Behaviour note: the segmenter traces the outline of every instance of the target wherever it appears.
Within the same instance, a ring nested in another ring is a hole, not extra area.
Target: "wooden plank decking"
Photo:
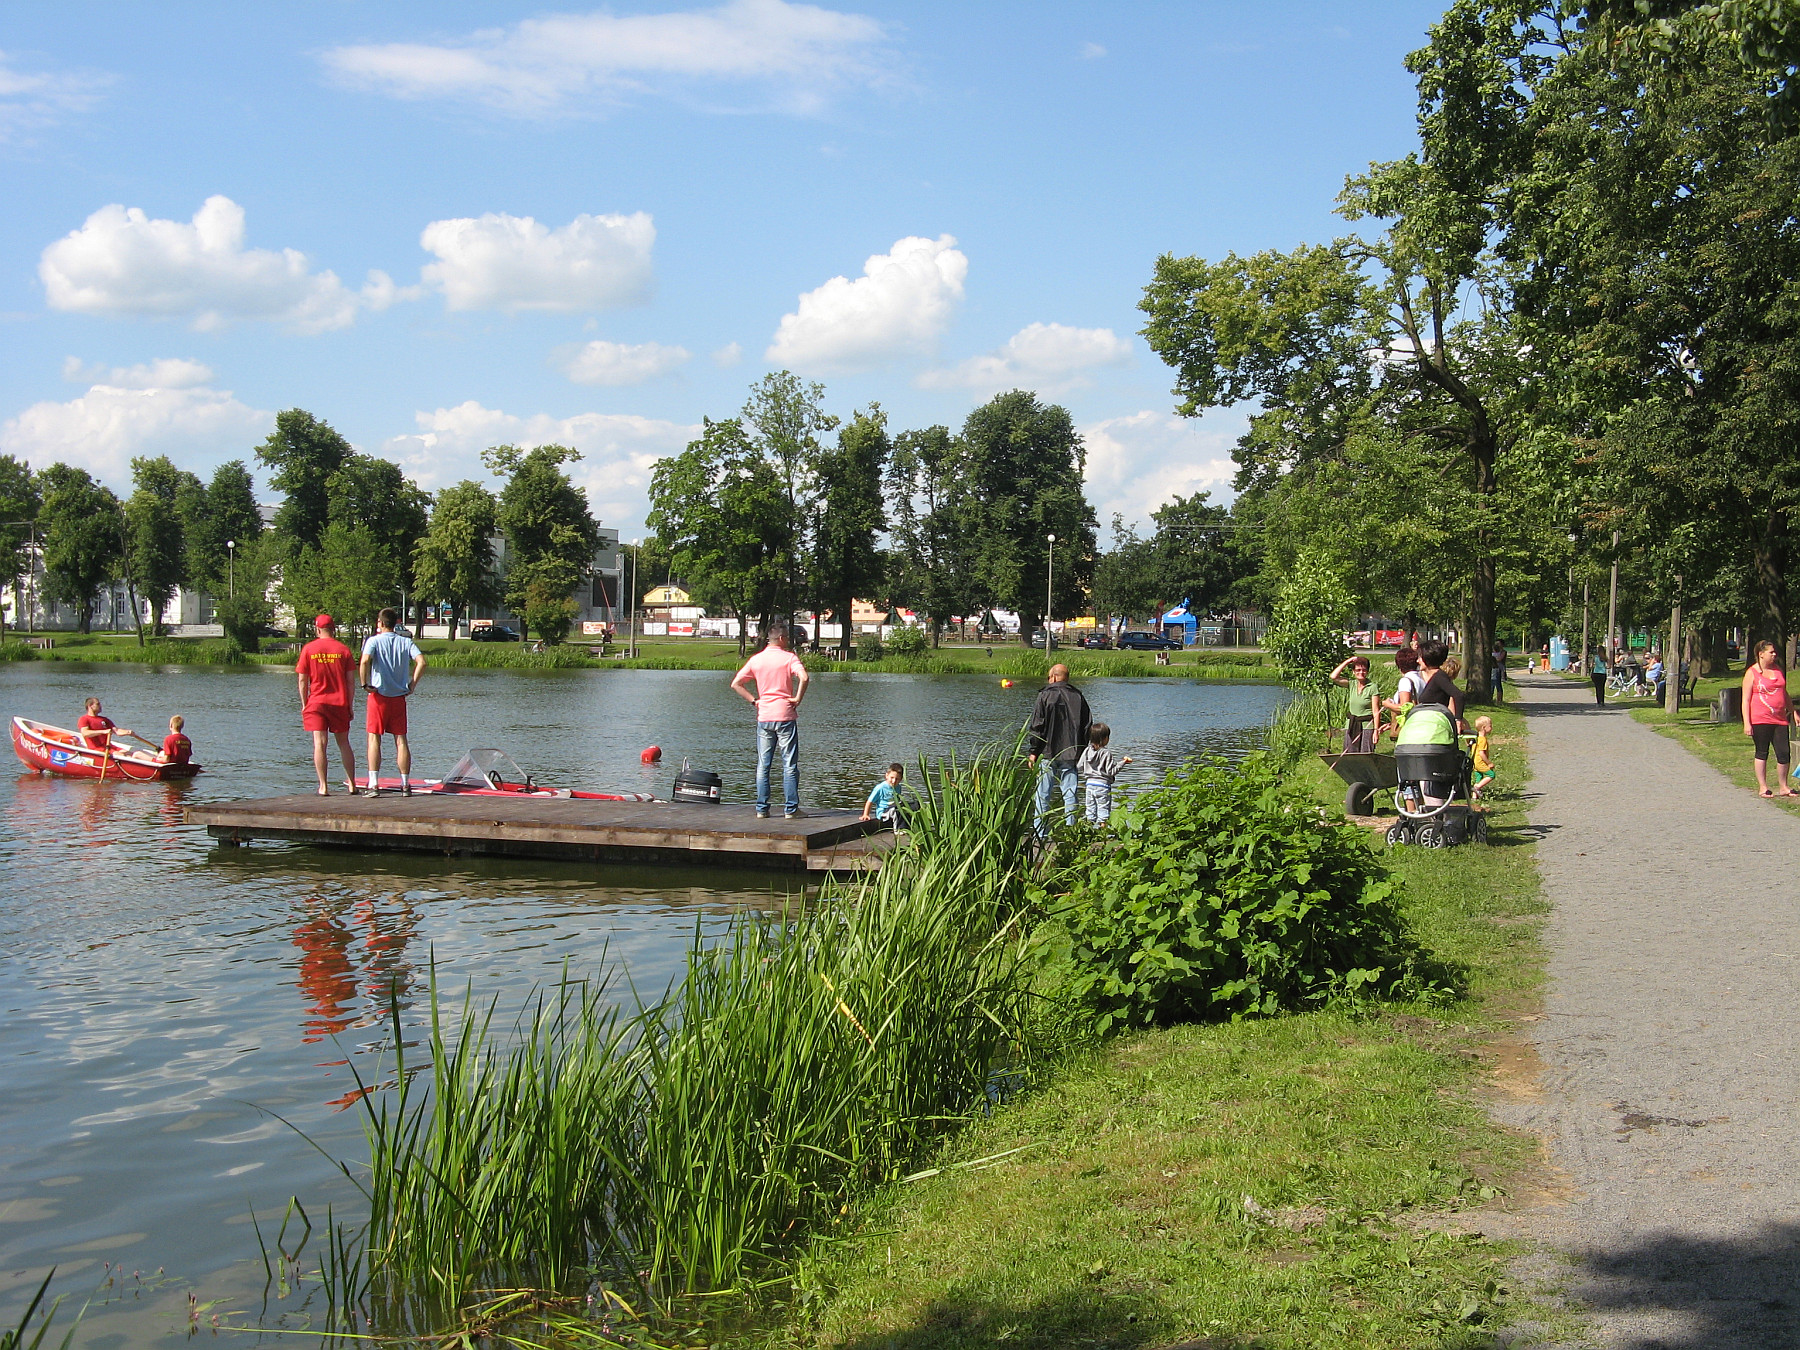
[[[817,811],[797,820],[756,819],[753,806],[437,794],[321,797],[311,794],[188,805],[185,817],[226,845],[266,839],[362,849],[424,851],[444,854],[743,867],[815,872],[862,871],[876,866],[894,838],[853,811]]]

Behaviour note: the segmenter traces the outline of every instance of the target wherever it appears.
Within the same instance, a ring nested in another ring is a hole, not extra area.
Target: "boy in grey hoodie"
[[[1114,782],[1121,768],[1133,762],[1130,757],[1120,757],[1109,749],[1110,727],[1104,722],[1093,722],[1089,731],[1089,745],[1083,750],[1076,769],[1086,784],[1085,815],[1090,823],[1104,826],[1110,818]]]

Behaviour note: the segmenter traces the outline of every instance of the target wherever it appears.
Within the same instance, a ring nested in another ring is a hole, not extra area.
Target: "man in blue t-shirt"
[[[359,681],[367,692],[365,704],[368,739],[368,768],[367,789],[371,794],[378,791],[381,740],[382,734],[392,734],[395,744],[395,759],[402,795],[410,795],[410,750],[408,741],[407,698],[416,687],[426,667],[426,659],[409,636],[396,630],[399,615],[391,608],[383,608],[377,618],[377,632],[363,643],[359,667]]]

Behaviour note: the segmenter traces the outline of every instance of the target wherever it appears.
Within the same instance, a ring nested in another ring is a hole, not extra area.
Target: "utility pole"
[[[635,612],[637,600],[637,566],[638,550],[640,541],[634,540],[632,544],[632,555],[630,572],[631,578],[631,587],[628,599],[628,657],[634,660],[637,656],[637,638]]]
[[[1675,578],[1676,590],[1670,625],[1669,649],[1664,658],[1664,671],[1667,684],[1665,696],[1665,709],[1672,715],[1679,713],[1682,681],[1680,657],[1681,643],[1681,597],[1682,577],[1678,573]]]
[[[1614,530],[1612,538],[1613,553],[1611,568],[1607,639],[1607,658],[1610,669],[1618,646],[1616,620],[1618,589],[1618,551],[1620,540],[1620,531]]]

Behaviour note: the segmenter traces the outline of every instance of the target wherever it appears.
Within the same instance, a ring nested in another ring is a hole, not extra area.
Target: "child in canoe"
[[[181,715],[173,715],[169,722],[169,734],[162,743],[160,758],[166,763],[177,765],[185,765],[191,762],[192,748],[191,740],[183,733],[184,719]]]

